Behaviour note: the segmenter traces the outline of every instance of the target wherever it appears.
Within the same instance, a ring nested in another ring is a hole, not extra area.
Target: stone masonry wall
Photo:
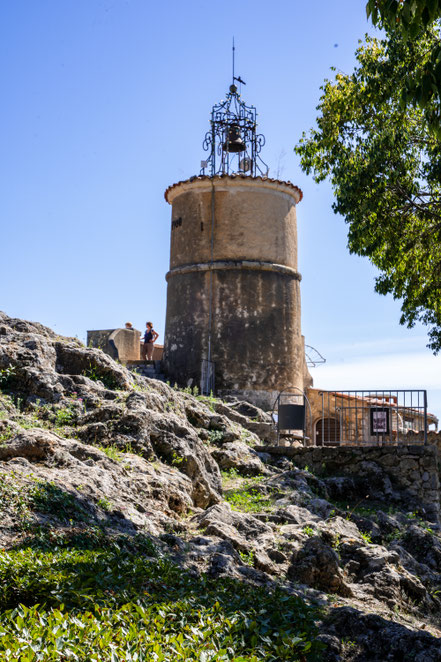
[[[427,432],[427,441],[428,445],[432,445],[438,447],[438,453],[441,454],[441,431],[432,431]],[[408,431],[406,439],[406,443],[412,443],[413,441],[417,442],[422,443],[424,439],[424,432],[418,432]]]
[[[301,199],[301,191],[290,183],[259,178],[226,176],[197,178],[176,184],[167,190],[166,199],[172,206],[170,268],[166,278],[168,282],[166,324],[164,347],[164,370],[171,383],[202,386],[203,361],[209,359],[215,365],[215,391],[222,396],[234,394],[266,409],[271,409],[279,391],[289,386],[295,386],[302,390],[310,381],[306,366],[301,324],[300,275],[297,270],[297,236],[296,205]]]
[[[395,502],[399,500],[408,504],[412,510],[421,507],[432,520],[440,521],[440,483],[438,453],[436,446],[413,446],[375,447],[371,448],[333,447],[272,448],[271,453],[287,456],[300,468],[307,467],[317,475],[330,476],[356,477],[365,490],[378,497],[379,491],[385,501]],[[361,489],[360,500],[365,494]]]

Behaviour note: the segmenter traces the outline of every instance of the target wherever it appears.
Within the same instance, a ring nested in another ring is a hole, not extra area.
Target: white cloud
[[[427,388],[441,388],[441,357],[436,357],[423,353],[402,353],[384,356],[378,355],[339,362],[330,362],[311,370],[315,383],[321,387],[326,388],[344,387],[346,389],[368,389]]]
[[[348,358],[349,357],[370,358],[372,355],[377,356],[385,354],[402,354],[413,353],[426,354],[430,357],[433,357],[429,350],[420,351],[427,345],[427,336],[413,336],[407,335],[400,338],[392,337],[380,338],[377,333],[375,338],[363,340],[359,340],[351,343],[333,343],[328,349],[328,355],[331,361],[336,356]]]

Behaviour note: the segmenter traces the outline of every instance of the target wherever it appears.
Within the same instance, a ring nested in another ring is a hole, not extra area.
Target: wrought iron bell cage
[[[208,169],[209,176],[237,173],[250,176],[268,175],[268,167],[260,156],[260,152],[265,143],[265,137],[261,134],[257,134],[257,114],[255,106],[248,106],[241,98],[237,86],[233,83],[230,87],[225,99],[213,106],[211,116],[211,128],[207,133],[203,142],[203,149],[209,152],[208,158],[202,162],[201,175]]]

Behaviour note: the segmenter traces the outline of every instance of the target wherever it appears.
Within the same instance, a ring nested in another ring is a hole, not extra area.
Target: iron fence
[[[412,443],[427,443],[428,420],[427,407],[427,390],[352,390],[350,391],[321,391],[321,416],[314,422],[313,437],[316,446],[341,445],[373,446],[392,445],[408,442],[412,437]]]

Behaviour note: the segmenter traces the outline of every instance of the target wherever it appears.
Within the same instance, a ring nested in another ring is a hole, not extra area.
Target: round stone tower
[[[249,173],[232,174],[226,161],[230,158],[228,138],[232,136],[235,141],[234,152],[242,152],[241,137],[245,134],[243,144],[247,146],[247,134],[240,131],[240,122],[236,118],[228,120],[219,132],[222,152],[226,152],[220,174],[213,172],[171,185],[164,194],[172,209],[170,269],[166,277],[168,283],[164,359],[164,368],[169,380],[183,386],[196,386],[207,394],[211,390],[220,395],[235,395],[268,409],[272,407],[279,391],[293,385],[303,390],[310,382],[305,360],[304,343],[301,333],[300,274],[297,269],[297,246],[296,205],[302,198],[302,191],[293,184],[257,175],[255,168],[257,158],[256,143],[247,154],[239,154],[242,171],[248,166]],[[213,130],[207,135],[213,139],[212,159],[217,136]],[[229,95],[237,96],[237,88],[232,84]],[[234,133],[230,130],[234,120]]]

